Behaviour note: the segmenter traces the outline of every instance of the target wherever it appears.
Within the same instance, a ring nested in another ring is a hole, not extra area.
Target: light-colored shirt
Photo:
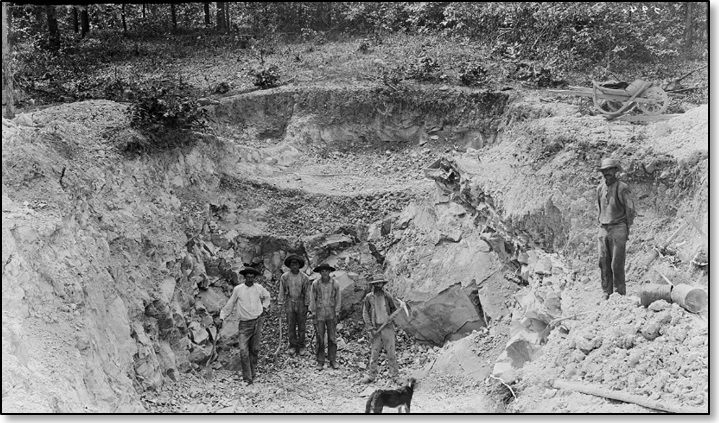
[[[227,303],[222,309],[220,313],[220,319],[224,320],[228,316],[236,309],[240,321],[246,321],[256,319],[263,311],[263,307],[269,307],[270,303],[270,295],[268,291],[258,283],[255,283],[249,287],[243,283],[236,286],[235,287],[231,296]]]
[[[605,225],[611,225],[619,223],[625,223],[630,227],[633,223],[636,213],[634,200],[628,185],[618,180],[608,187],[605,183],[600,183],[597,189],[597,197],[599,213],[598,218],[600,224]]]
[[[335,320],[340,313],[341,307],[341,291],[338,283],[333,277],[327,282],[323,282],[321,278],[312,282],[310,294],[310,303],[309,307],[311,312],[315,315],[317,320]]]
[[[295,275],[291,271],[283,274],[280,278],[278,302],[281,305],[287,302],[293,301],[307,305],[309,304],[309,278],[304,273],[299,272]]]

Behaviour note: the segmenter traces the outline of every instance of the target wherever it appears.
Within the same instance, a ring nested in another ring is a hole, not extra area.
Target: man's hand
[[[216,326],[218,330],[222,328],[223,324],[223,319],[219,318],[216,318],[215,321],[215,326]]]
[[[376,334],[376,332],[374,328],[367,326],[369,327],[366,327],[367,332],[371,340],[372,337],[373,339]]]

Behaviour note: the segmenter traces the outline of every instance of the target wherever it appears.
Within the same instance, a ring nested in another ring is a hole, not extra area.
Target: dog
[[[398,412],[402,412],[403,407],[406,413],[410,413],[410,409],[413,392],[416,382],[416,378],[409,378],[406,384],[399,389],[377,390],[371,394],[367,401],[365,413],[383,413],[383,407],[398,408]]]

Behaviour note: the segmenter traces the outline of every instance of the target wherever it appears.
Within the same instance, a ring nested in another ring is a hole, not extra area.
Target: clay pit
[[[397,353],[402,376],[419,378],[413,413],[645,413],[657,410],[553,387],[555,379],[590,384],[643,397],[688,412],[708,412],[708,310],[693,314],[673,302],[658,301],[645,308],[639,299],[645,284],[685,283],[703,291],[708,288],[708,106],[697,106],[668,121],[641,125],[584,115],[576,101],[543,93],[418,87],[398,92],[372,86],[283,87],[223,97],[206,106],[212,129],[184,147],[162,151],[132,150],[144,135],[130,128],[124,112],[127,105],[108,101],[76,102],[2,120],[3,413],[161,412],[166,413],[286,413],[363,412],[367,386],[356,384],[370,360],[359,305],[371,276],[382,275],[390,281],[386,290],[411,304],[411,315],[398,317]],[[260,282],[276,297],[286,255],[301,254],[311,265],[301,269],[315,279],[311,268],[325,261],[335,266],[344,304],[338,333],[340,370],[315,371],[312,356],[290,357],[285,354],[286,333],[277,357],[279,312],[275,306],[265,321],[257,384],[246,387],[232,377],[238,366],[236,320],[223,326],[212,379],[204,378],[217,316],[233,288],[232,262],[250,263],[263,272]],[[597,261],[594,193],[601,175],[593,169],[607,155],[621,160],[640,213],[628,243],[627,295],[602,299]],[[681,227],[681,233],[647,266],[654,250]],[[372,388],[391,386],[386,364]]]

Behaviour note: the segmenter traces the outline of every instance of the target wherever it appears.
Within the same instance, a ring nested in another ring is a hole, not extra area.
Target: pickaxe
[[[407,317],[411,316],[410,315],[410,311],[405,302],[398,298],[397,300],[401,306],[395,310],[388,318],[386,322],[381,325],[374,333],[374,337],[378,336],[381,331],[391,322],[393,321],[396,316],[400,313],[400,311],[404,310]]]

